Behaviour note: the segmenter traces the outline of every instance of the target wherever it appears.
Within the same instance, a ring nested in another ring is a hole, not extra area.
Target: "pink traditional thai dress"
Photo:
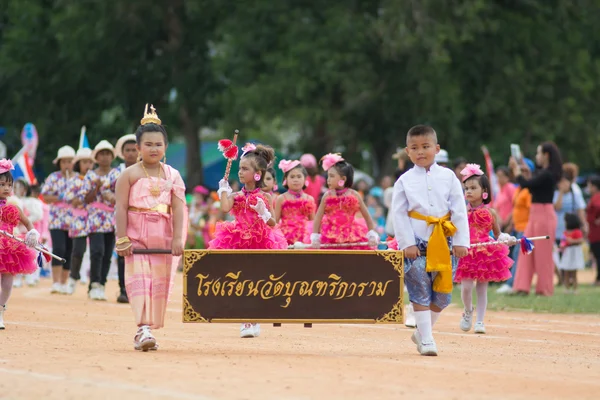
[[[281,214],[279,224],[281,230],[290,245],[299,242],[310,243],[310,234],[312,231],[312,222],[308,219],[314,215],[315,209],[314,199],[311,196],[305,195],[303,197],[291,199],[286,198],[281,207]]]
[[[360,205],[359,201],[355,196],[346,193],[342,195],[338,195],[334,192],[330,191],[328,196],[325,200],[325,209],[321,225],[321,244],[327,244],[348,243],[365,242],[369,240],[366,237],[368,229],[364,220],[359,221],[354,217],[360,210]],[[342,249],[370,250],[370,246],[353,246],[349,247],[337,248]]]
[[[0,235],[0,274],[30,274],[36,271],[38,267],[36,260],[37,256],[37,252],[33,249],[29,248],[23,243],[3,235]],[[6,204],[6,199],[0,200],[0,229],[12,233],[16,227],[20,222],[20,215],[19,208],[12,204]]]
[[[129,204],[127,230],[127,235],[131,240],[133,248],[148,248],[171,249],[173,237],[173,218],[171,213],[172,195],[177,196],[185,205],[185,185],[178,171],[167,165],[163,164],[163,170],[165,179],[153,177],[140,179],[131,186],[129,194]],[[168,299],[173,285],[173,280],[180,258],[163,254],[135,254],[125,258],[125,282],[127,294],[138,326],[148,325],[153,329],[163,328]],[[150,191],[150,186],[158,183],[161,190],[160,196],[154,197]],[[184,235],[187,230],[183,220]],[[185,242],[185,235],[181,240]]]
[[[496,244],[469,248],[468,255],[460,259],[458,265],[454,281],[459,283],[464,279],[475,280],[481,282],[499,282],[507,280],[511,277],[510,269],[513,263],[509,256],[509,249],[507,245]],[[471,244],[491,241],[489,233],[493,228],[493,217],[489,209],[484,207],[469,209],[468,218]]]
[[[231,214],[235,217],[235,221],[222,222],[218,223],[215,232],[215,237],[209,244],[209,249],[287,249],[288,242],[282,232],[277,228],[272,228],[260,218],[256,211],[248,205],[256,205],[258,198],[262,199],[269,211],[272,210],[270,203],[259,188],[249,193],[242,187],[242,191],[235,194],[234,199],[234,204],[231,210]]]

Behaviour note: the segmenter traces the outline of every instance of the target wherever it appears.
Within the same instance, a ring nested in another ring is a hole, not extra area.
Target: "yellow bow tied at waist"
[[[416,211],[410,211],[408,215],[412,218],[426,222],[428,226],[433,224],[433,231],[428,241],[426,260],[426,272],[438,272],[433,284],[433,291],[441,293],[451,293],[453,288],[452,281],[452,266],[449,246],[446,237],[452,236],[456,233],[457,229],[450,220],[450,213],[440,218],[423,215]]]

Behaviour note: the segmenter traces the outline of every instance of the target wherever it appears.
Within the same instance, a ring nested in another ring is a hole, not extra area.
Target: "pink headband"
[[[199,185],[194,188],[194,193],[205,195],[208,195],[209,193],[208,189],[201,185]]]
[[[300,161],[296,160],[281,160],[279,163],[278,167],[285,173],[286,173],[299,165],[300,165]]]
[[[1,160],[0,161],[0,173],[4,173],[8,171],[13,170],[15,169],[13,163],[12,164],[11,160],[6,159],[3,159]]]
[[[335,153],[330,153],[322,157],[322,161],[323,169],[326,171],[339,162],[344,160],[339,153],[333,154]]]
[[[315,157],[311,154],[306,154],[302,155],[300,159],[300,163],[306,168],[312,168],[317,167],[317,162]]]
[[[475,176],[480,176],[485,175],[478,164],[466,164],[465,168],[459,173],[463,176],[462,182],[463,181],[464,182],[471,177],[477,175]]]
[[[240,158],[242,158],[249,152],[256,150],[256,145],[255,145],[251,143],[247,143],[242,149],[242,153],[243,152]]]

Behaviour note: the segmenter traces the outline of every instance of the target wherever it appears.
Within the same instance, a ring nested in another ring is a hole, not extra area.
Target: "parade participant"
[[[297,242],[309,242],[312,230],[312,226],[310,222],[314,219],[316,205],[313,197],[303,192],[306,187],[307,172],[298,160],[280,160],[279,167],[284,173],[283,187],[288,191],[278,197],[275,206],[275,216],[280,228],[287,240],[288,244],[292,245]]]
[[[65,292],[70,295],[74,294],[77,282],[81,279],[80,272],[87,246],[88,236],[87,228],[88,210],[88,206],[85,202],[86,193],[85,182],[85,178],[88,172],[94,165],[94,160],[92,157],[92,150],[88,148],[79,148],[73,161],[73,171],[75,174],[68,180],[65,192],[64,200],[71,205],[70,213],[71,226],[70,224],[69,236],[72,240],[73,244],[73,248],[71,256],[71,265],[70,274]]]
[[[460,328],[467,333],[471,329],[473,312],[472,296],[476,281],[477,303],[477,320],[475,324],[474,332],[480,334],[486,333],[484,322],[484,318],[487,305],[488,282],[503,282],[511,277],[510,269],[513,263],[509,256],[509,249],[507,245],[500,244],[481,246],[474,246],[470,248],[467,255],[459,260],[454,282],[461,283],[461,295],[464,306],[464,311],[460,324]],[[465,190],[465,198],[468,203],[468,218],[470,233],[470,243],[472,244],[490,241],[489,233],[493,231],[495,237],[500,241],[505,241],[512,245],[516,244],[516,239],[505,233],[501,233],[500,219],[494,210],[487,207],[491,200],[491,186],[488,178],[481,170],[478,164],[467,164],[461,173]]]
[[[279,189],[278,187],[275,168],[268,166],[264,179],[264,185],[261,190],[270,196],[272,201],[271,208],[274,208],[275,203],[278,196],[277,190]]]
[[[306,170],[308,174],[307,181],[307,186],[304,192],[314,198],[315,204],[319,203],[324,192],[326,187],[326,179],[319,173],[319,169],[317,161],[314,155],[308,153],[301,155],[300,162]]]
[[[10,171],[15,169],[12,162],[3,158],[0,162],[0,229],[11,234],[19,223],[23,224],[27,230],[24,243],[0,234],[0,280],[0,330],[5,329],[4,320],[4,314],[6,310],[6,305],[10,297],[13,286],[14,274],[32,274],[38,267],[36,260],[37,254],[31,247],[37,246],[40,235],[21,209],[16,205],[6,203],[13,190],[13,177]]]
[[[352,165],[347,162],[338,154],[329,154],[322,158],[323,169],[328,172],[327,185],[329,189],[322,198],[313,223],[313,232],[311,236],[311,246],[319,249],[321,244],[333,244],[354,243],[368,241],[369,246],[349,246],[342,249],[371,249],[379,244],[379,235],[374,229],[374,224],[366,206],[358,193],[352,189],[354,172]],[[360,212],[366,224],[356,222],[355,215]]]
[[[183,249],[186,213],[185,194],[185,185],[178,171],[160,161],[165,155],[168,142],[167,133],[153,107],[147,107],[136,133],[137,147],[141,160],[121,173],[116,186],[117,201],[116,205],[117,253],[125,259],[125,277],[127,293],[138,329],[134,338],[134,349],[143,351],[159,349],[151,330],[164,327],[167,304],[173,284],[173,280]],[[147,249],[149,248],[171,249],[171,254],[133,254],[133,249]]]
[[[59,170],[50,174],[46,179],[41,191],[44,201],[50,205],[50,211],[49,226],[52,244],[53,253],[62,258],[68,260],[63,264],[56,259],[52,259],[52,275],[53,283],[51,289],[51,293],[65,293],[67,280],[69,276],[70,266],[70,261],[72,250],[72,241],[69,237],[70,221],[69,205],[63,200],[66,193],[67,180],[72,176],[72,161],[76,154],[74,149],[69,146],[63,146],[58,151],[57,157],[53,161]]]
[[[106,301],[105,286],[111,263],[112,256],[115,244],[115,222],[114,213],[116,180],[118,173],[110,166],[115,156],[114,148],[107,140],[102,140],[96,146],[92,154],[93,159],[98,165],[97,169],[89,170],[85,177],[83,190],[86,194],[85,201],[88,205],[88,216],[86,229],[89,236],[90,248],[90,281],[88,291],[89,299]]]
[[[215,232],[215,237],[209,244],[208,249],[287,249],[287,241],[279,229],[274,229],[276,222],[271,212],[272,199],[260,189],[264,186],[264,180],[268,165],[274,161],[275,156],[274,151],[270,146],[248,144],[242,149],[243,153],[240,158],[238,177],[240,182],[243,186],[240,192],[233,192],[228,182],[223,178],[219,183],[219,194],[222,211],[226,213],[230,212],[236,220],[218,223]],[[242,323],[240,329],[240,337],[245,338],[259,337],[261,325],[252,323]]]
[[[418,124],[408,131],[406,140],[407,144],[406,151],[415,166],[401,176],[395,184],[392,205],[394,221],[395,238],[399,249],[404,250],[405,258],[404,272],[406,286],[414,309],[417,329],[412,335],[412,339],[421,355],[436,356],[438,352],[432,333],[432,329],[442,310],[450,304],[452,288],[452,273],[456,263],[450,258],[449,241],[452,246],[452,252],[455,257],[462,257],[467,254],[469,243],[469,233],[466,207],[461,184],[451,169],[442,167],[435,163],[435,156],[440,150],[436,133],[432,127]]]

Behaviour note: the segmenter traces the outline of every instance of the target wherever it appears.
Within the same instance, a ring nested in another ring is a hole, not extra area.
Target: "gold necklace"
[[[144,172],[146,176],[150,182],[150,186],[149,190],[152,196],[157,197],[160,195],[161,191],[160,186],[160,182],[162,166],[160,162],[159,161],[158,182],[153,181],[150,177],[144,165],[143,161],[140,161],[140,163]]]

